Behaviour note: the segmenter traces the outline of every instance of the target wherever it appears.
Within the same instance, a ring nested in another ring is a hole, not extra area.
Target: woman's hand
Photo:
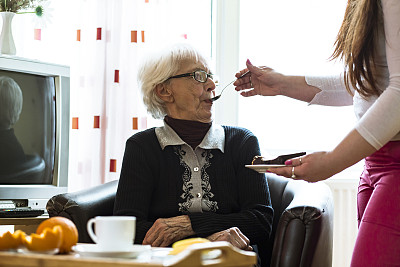
[[[190,218],[186,215],[179,216],[170,218],[161,218],[156,220],[153,225],[148,231],[143,241],[143,245],[150,245],[154,247],[165,247],[170,245],[175,242],[184,238],[195,234],[192,228]]]
[[[304,76],[290,76],[279,73],[268,67],[263,66],[259,67],[253,66],[248,59],[246,63],[247,67],[234,75],[238,78],[233,84],[236,86],[235,91],[241,91],[241,96],[247,97],[256,95],[269,96],[283,95],[295,99],[307,102],[310,102],[321,90],[318,88],[307,84]],[[242,77],[239,77],[248,71],[250,72]]]
[[[215,233],[207,237],[210,241],[226,241],[233,245],[234,246],[243,250],[245,250],[252,251],[253,249],[250,245],[250,241],[237,227],[234,227]]]
[[[285,76],[281,74],[276,72],[272,69],[264,66],[258,67],[252,65],[248,59],[246,63],[247,68],[239,72],[234,75],[238,78],[233,84],[236,86],[235,91],[242,91],[241,95],[246,97],[251,96],[257,95],[270,96],[281,95],[281,88]],[[248,71],[251,73],[241,77],[239,77],[243,74]],[[243,91],[241,90],[252,89],[247,91]]]
[[[341,171],[334,162],[331,156],[331,152],[317,152],[301,157],[288,160],[284,163],[289,167],[270,168],[268,171],[276,174],[290,178],[296,179],[305,180],[309,182],[316,182],[324,180]]]
[[[311,182],[315,182],[327,179],[335,174],[340,172],[358,162],[365,157],[370,155],[377,150],[361,136],[355,128],[338,144],[338,146],[329,152],[316,152],[302,157],[289,160],[284,163],[289,167],[273,168],[269,169],[270,172],[290,178],[305,180]]]

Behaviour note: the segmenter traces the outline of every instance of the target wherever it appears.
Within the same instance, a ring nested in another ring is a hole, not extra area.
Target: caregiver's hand
[[[251,96],[258,95],[269,96],[273,96],[282,94],[281,89],[283,86],[285,80],[285,76],[281,74],[276,72],[272,69],[264,66],[258,67],[252,65],[248,59],[246,62],[247,68],[242,70],[234,75],[238,78],[233,84],[236,86],[235,89],[237,91],[241,91],[241,95],[246,97]],[[250,71],[250,75],[246,75],[242,77],[239,77],[248,71]],[[243,91],[242,90],[252,89],[247,91]]]
[[[327,179],[336,173],[340,171],[336,166],[337,166],[334,162],[331,152],[314,152],[316,153],[309,154],[305,156],[288,160],[284,163],[287,167],[274,168],[270,168],[269,172],[273,173],[290,178],[298,180],[304,180],[310,182],[316,182]]]

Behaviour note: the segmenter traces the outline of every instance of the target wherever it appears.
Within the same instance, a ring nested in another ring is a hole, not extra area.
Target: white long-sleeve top
[[[380,97],[375,96],[365,99],[355,91],[353,97],[346,91],[342,75],[331,77],[310,77],[306,76],[306,82],[310,85],[317,87],[322,90],[312,100],[309,104],[316,104],[334,106],[354,105],[354,111],[358,121],[355,128],[369,143],[377,149],[379,149],[389,141],[400,140],[400,0],[382,0],[383,18],[383,24],[379,33],[378,44],[377,43],[378,50],[375,56],[375,62],[377,69],[376,79],[378,86],[384,90]]]

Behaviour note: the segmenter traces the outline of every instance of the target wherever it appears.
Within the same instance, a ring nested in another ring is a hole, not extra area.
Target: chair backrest
[[[52,197],[48,202],[46,208],[50,216],[62,216],[71,219],[77,227],[79,235],[79,242],[84,243],[94,243],[88,234],[86,226],[89,219],[98,216],[109,216],[113,214],[114,202],[118,184],[118,179],[107,183],[77,192],[60,194]]]
[[[286,194],[284,194],[286,186],[289,181],[283,178],[277,176],[271,175],[267,175],[267,179],[270,192],[271,199],[271,203],[274,211],[274,215],[272,229],[270,238],[267,242],[267,249],[264,251],[267,251],[266,260],[270,262],[271,260],[276,230],[279,224],[280,216],[291,202],[294,197]]]
[[[310,183],[303,181],[297,181],[274,175],[268,173],[267,178],[271,196],[272,205],[274,209],[274,216],[271,237],[268,241],[268,260],[270,260],[272,267],[284,267],[297,266],[306,267],[332,266],[333,230],[333,199],[332,194],[328,186],[324,182]]]

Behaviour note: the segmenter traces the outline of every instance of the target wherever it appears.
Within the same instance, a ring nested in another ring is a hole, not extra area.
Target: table
[[[49,214],[47,214],[36,217],[32,217],[16,218],[0,218],[0,225],[14,225],[14,230],[21,230],[28,234],[32,233],[36,231],[36,229],[41,222],[49,218]]]
[[[62,255],[30,254],[26,254],[14,252],[0,252],[0,267],[19,267],[23,266],[36,267],[121,267],[159,267],[163,266],[170,267],[194,267],[207,266],[230,267],[250,267],[257,263],[257,255],[253,252],[243,251],[235,248],[227,242],[219,241],[221,242],[214,242],[197,244],[168,260],[160,261],[156,261],[148,260],[147,262],[133,259],[96,258],[80,257],[76,254]],[[202,260],[202,252],[211,249],[220,249],[222,253],[218,258],[206,260]]]

